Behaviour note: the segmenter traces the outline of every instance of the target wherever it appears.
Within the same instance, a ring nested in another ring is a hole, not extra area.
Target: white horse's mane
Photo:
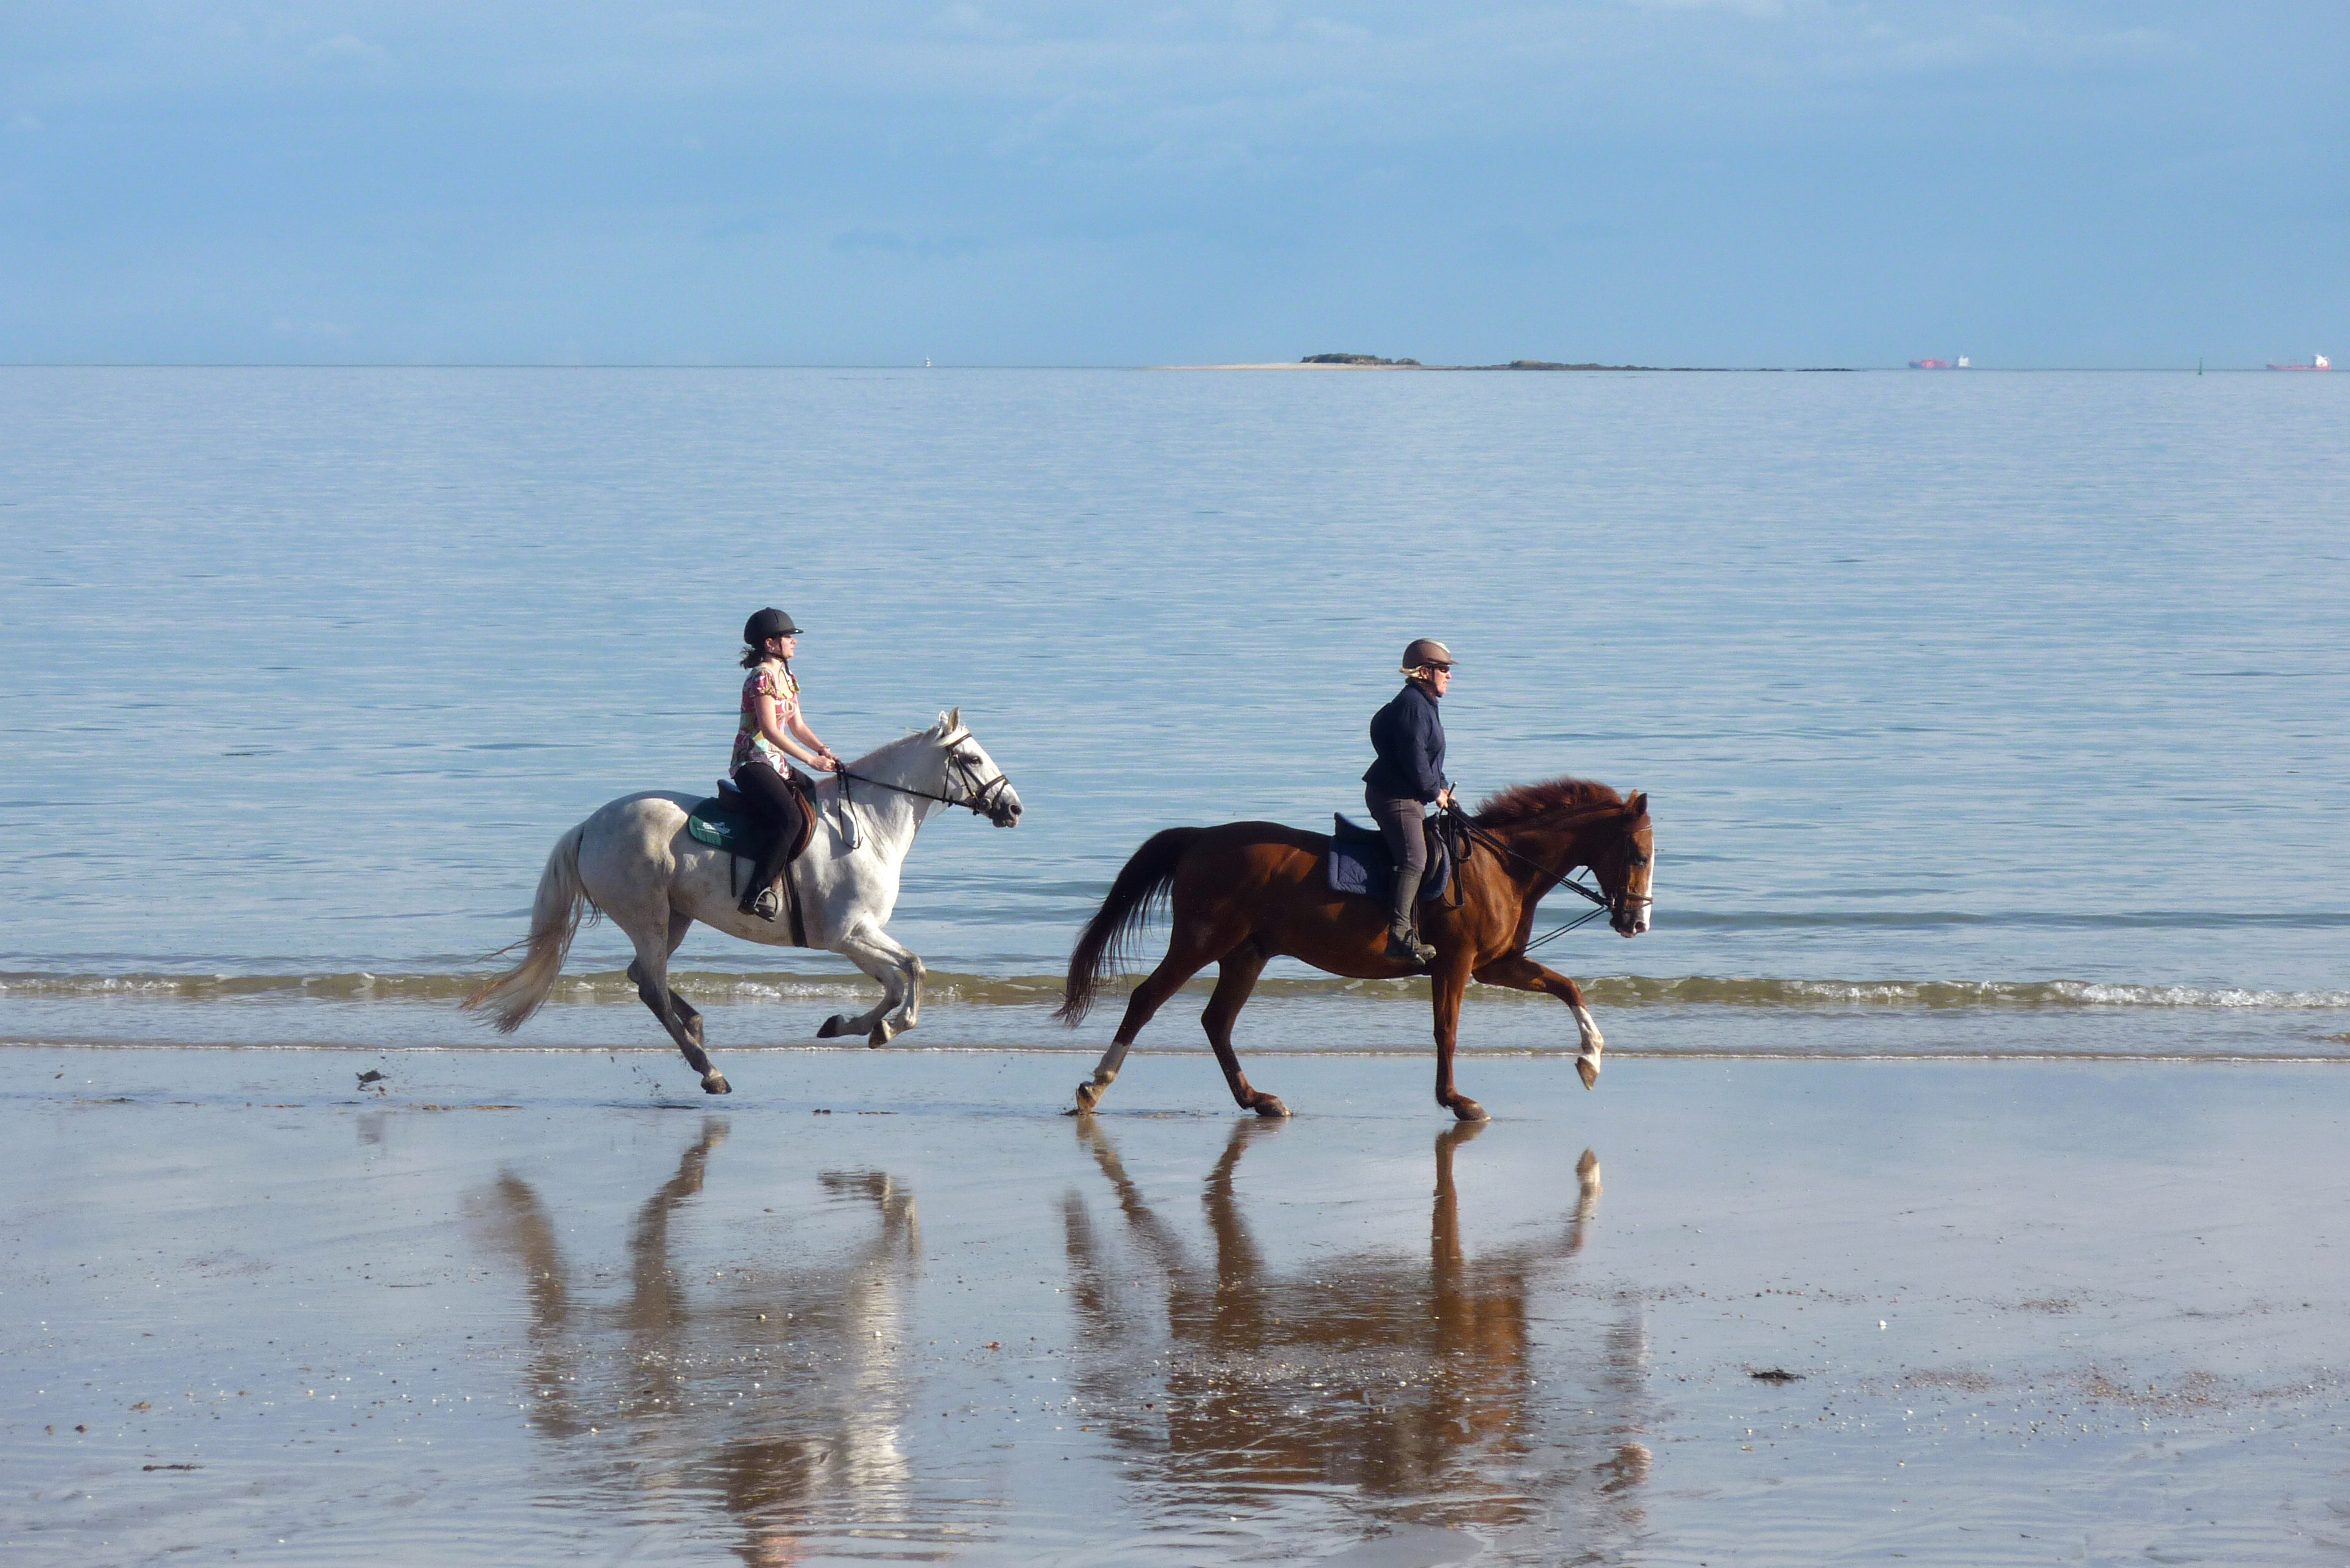
[[[851,769],[864,771],[867,764],[891,758],[914,742],[926,740],[934,742],[943,740],[960,727],[959,708],[941,713],[938,721],[931,725],[909,730],[899,736],[886,742],[868,752],[849,761],[847,764]]]

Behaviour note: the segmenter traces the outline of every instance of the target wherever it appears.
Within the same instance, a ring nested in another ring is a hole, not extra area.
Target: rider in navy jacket
[[[1412,799],[1423,805],[1433,803],[1446,786],[1444,769],[1446,741],[1439,711],[1439,700],[1420,680],[1408,680],[1397,696],[1374,715],[1368,730],[1378,758],[1362,777],[1367,785],[1383,797]]]
[[[1390,927],[1387,951],[1390,959],[1424,968],[1436,954],[1419,940],[1416,928],[1416,898],[1426,868],[1424,807],[1430,803],[1451,805],[1452,797],[1443,772],[1446,746],[1438,704],[1449,686],[1454,661],[1449,649],[1433,639],[1420,639],[1407,646],[1400,671],[1408,677],[1402,691],[1375,715],[1368,728],[1378,758],[1364,775],[1367,807],[1378,825],[1396,869],[1390,891]]]

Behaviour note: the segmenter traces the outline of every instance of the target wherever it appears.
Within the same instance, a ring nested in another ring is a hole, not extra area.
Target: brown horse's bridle
[[[1612,901],[1603,893],[1576,881],[1570,874],[1574,867],[1562,871],[1543,866],[1502,842],[1489,831],[1480,826],[1469,814],[1454,807],[1446,808],[1471,841],[1483,844],[1499,855],[1517,863],[1560,888],[1568,888],[1596,906],[1582,915],[1530,941],[1518,950],[1525,953],[1586,924],[1604,913],[1610,917],[1612,925],[1628,918],[1634,906],[1653,904],[1653,898],[1620,893]],[[1595,809],[1547,826],[1563,827],[1628,814],[1629,805]]]

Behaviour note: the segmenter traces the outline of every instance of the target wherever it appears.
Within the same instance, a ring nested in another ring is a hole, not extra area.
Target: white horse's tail
[[[536,894],[531,926],[525,954],[514,967],[492,978],[466,998],[461,1007],[466,1011],[491,1009],[495,1028],[502,1033],[512,1033],[535,1013],[552,991],[580,924],[588,898],[578,867],[585,823],[564,835],[550,854]]]

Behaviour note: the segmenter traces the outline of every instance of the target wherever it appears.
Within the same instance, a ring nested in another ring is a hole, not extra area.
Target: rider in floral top
[[[798,808],[793,792],[806,784],[790,765],[796,761],[820,771],[837,771],[841,762],[808,726],[800,709],[800,687],[789,666],[799,629],[784,611],[767,607],[752,616],[744,627],[742,665],[749,671],[743,684],[738,728],[730,765],[731,777],[753,805],[778,825],[779,832],[741,900],[742,911],[772,921],[782,909],[777,887]]]

